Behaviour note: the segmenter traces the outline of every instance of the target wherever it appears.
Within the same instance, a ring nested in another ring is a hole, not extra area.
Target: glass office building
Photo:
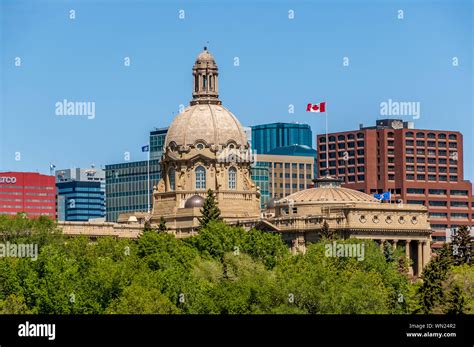
[[[139,211],[148,212],[148,196],[150,196],[150,204],[152,204],[152,196],[153,186],[158,184],[161,177],[161,169],[160,160],[154,159],[150,161],[150,190],[147,195],[147,180],[148,176],[147,169],[148,161],[128,162],[110,165],[106,165],[106,187],[107,203],[106,220],[113,222],[117,221],[119,214],[127,212]]]
[[[71,180],[56,183],[58,199],[57,202],[58,220],[67,221],[89,221],[90,219],[103,218],[105,217],[105,195],[103,190],[99,181],[79,181]]]
[[[270,171],[271,163],[262,161],[263,162],[253,162],[251,169],[251,178],[260,189],[261,198],[260,198],[261,208],[265,208],[267,202],[271,197],[269,182],[270,177],[269,176]]]
[[[303,145],[289,145],[291,146],[280,147],[272,149],[268,154],[271,155],[293,156],[306,157],[313,157],[314,161],[313,173],[314,177],[318,177],[317,172],[317,151],[309,146]]]
[[[105,171],[99,168],[95,168],[93,165],[89,168],[85,169],[78,168],[55,170],[57,194],[57,216],[59,221],[87,221],[93,219],[105,219]]]
[[[160,160],[163,153],[163,148],[168,128],[159,128],[150,132],[150,160],[156,160],[154,159]]]
[[[272,123],[270,124],[266,124],[251,126],[252,149],[259,154],[267,154],[272,150],[276,148],[294,145],[303,145],[312,148],[312,132],[310,126],[307,124],[293,123]]]

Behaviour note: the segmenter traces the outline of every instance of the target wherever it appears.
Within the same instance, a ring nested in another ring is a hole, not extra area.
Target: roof
[[[242,146],[247,146],[247,137],[238,119],[228,110],[221,105],[207,104],[197,104],[187,108],[174,119],[168,130],[164,148],[167,148],[173,141],[177,146],[186,145],[194,145],[198,142],[203,142],[209,145],[213,144],[218,145],[227,145],[230,141]]]
[[[352,202],[373,203],[380,203],[377,199],[367,194],[351,189],[339,187],[325,187],[323,188],[319,187],[317,188],[312,188],[299,191],[290,195],[285,198],[288,201],[292,201],[295,203],[301,202],[330,203]]]

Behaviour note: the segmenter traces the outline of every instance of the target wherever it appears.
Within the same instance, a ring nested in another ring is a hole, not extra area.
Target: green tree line
[[[364,257],[362,261],[352,257],[327,257],[325,245],[333,241],[326,238],[308,247],[305,255],[292,255],[279,235],[253,229],[246,232],[243,228],[226,225],[221,220],[213,204],[204,204],[203,225],[197,236],[179,240],[167,232],[164,219],[156,230],[149,225],[138,240],[105,237],[92,241],[85,237],[65,238],[54,222],[46,218],[28,219],[21,217],[0,216],[0,243],[37,243],[39,252],[37,260],[15,257],[0,257],[0,313],[9,314],[284,314],[397,314],[424,313],[472,313],[474,273],[469,259],[455,255],[447,248],[430,263],[425,270],[423,282],[411,283],[407,275],[407,264],[403,254],[386,247],[381,251],[376,242],[365,240],[337,240],[338,243],[364,243]],[[462,248],[463,256],[469,253],[467,248]]]

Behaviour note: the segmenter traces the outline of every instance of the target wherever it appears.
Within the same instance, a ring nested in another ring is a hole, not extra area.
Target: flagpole
[[[328,113],[327,108],[325,113],[325,117],[326,139],[326,176],[329,176],[329,150],[328,131]]]
[[[150,143],[148,146],[148,153],[147,170],[147,189],[148,207],[148,214],[150,214]]]

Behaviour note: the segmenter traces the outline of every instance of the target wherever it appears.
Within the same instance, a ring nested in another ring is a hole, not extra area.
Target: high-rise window
[[[236,179],[237,171],[235,167],[231,167],[230,169],[229,167],[229,172],[228,183],[229,189],[236,189]]]
[[[197,190],[206,189],[206,175],[205,168],[201,166],[200,166],[195,169],[196,178],[196,188]]]

